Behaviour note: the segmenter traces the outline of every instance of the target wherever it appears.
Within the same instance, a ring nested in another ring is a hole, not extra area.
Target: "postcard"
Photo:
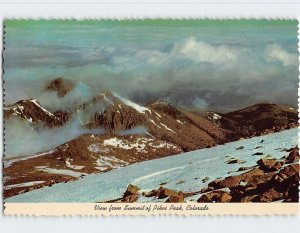
[[[146,215],[171,214],[186,215],[229,214],[246,215],[279,214],[297,214],[299,209],[298,91],[299,79],[298,20],[259,19],[223,20],[198,19],[88,20],[58,20],[5,19],[4,24],[4,45],[3,58],[5,149],[3,176],[4,214],[11,215]]]

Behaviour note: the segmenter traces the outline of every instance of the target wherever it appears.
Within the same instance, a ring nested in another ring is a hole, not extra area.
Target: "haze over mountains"
[[[74,106],[63,107],[59,110],[52,112],[48,110],[39,104],[38,100],[31,99],[27,100],[21,100],[14,104],[5,107],[4,111],[8,133],[13,127],[10,122],[18,123],[19,130],[21,124],[32,129],[30,131],[42,134],[46,131],[58,133],[65,128],[73,128],[74,133],[70,132],[68,134],[74,137],[84,133],[109,134],[143,134],[149,137],[165,140],[180,146],[183,151],[188,151],[212,146],[245,137],[255,136],[272,131],[279,131],[297,123],[297,111],[291,107],[266,103],[262,103],[240,110],[224,114],[213,112],[200,112],[181,110],[163,101],[155,101],[145,106],[141,106],[110,91],[100,91],[93,96],[89,93],[90,98],[87,97],[86,90],[81,90],[71,82],[62,78],[57,78],[50,83],[45,89],[45,91],[55,91],[61,99],[66,95],[67,99],[70,93],[71,97],[75,94],[72,90],[77,89],[76,93],[79,101],[74,100]],[[23,154],[14,153],[16,155],[26,155],[23,148]],[[10,152],[8,147],[7,155],[14,154]],[[35,153],[40,151],[31,151]]]

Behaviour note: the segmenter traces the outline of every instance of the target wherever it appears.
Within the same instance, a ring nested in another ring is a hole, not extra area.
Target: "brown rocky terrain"
[[[181,147],[183,151],[190,151],[222,144],[243,138],[247,138],[276,132],[295,127],[298,125],[298,115],[297,110],[286,106],[271,104],[258,104],[242,110],[223,114],[212,112],[198,114],[178,109],[171,105],[164,102],[155,102],[143,107],[124,99],[116,94],[109,92],[102,92],[93,101],[79,107],[84,111],[102,102],[102,111],[96,111],[85,125],[90,128],[104,127],[108,133],[112,133],[133,128],[137,126],[144,126],[148,134],[155,138],[173,143]]]
[[[106,172],[119,167],[134,163],[180,153],[182,152],[181,148],[174,144],[159,140],[155,140],[151,138],[140,135],[127,135],[122,136],[118,135],[97,135],[87,134],[70,141],[50,151],[32,156],[7,160],[4,161],[4,187],[5,185],[4,194],[5,198],[35,189],[63,182],[79,179],[89,174]]]
[[[200,115],[208,119],[213,122],[221,128],[227,131],[227,136],[232,140],[236,140],[240,138],[247,138],[281,131],[287,129],[295,127],[298,125],[298,111],[295,109],[288,106],[273,104],[265,103],[261,103],[243,109],[231,112],[224,114],[211,112],[203,113],[197,113]]]
[[[197,202],[205,203],[210,202],[274,202],[278,201],[285,202],[299,202],[299,149],[297,147],[289,150],[290,151],[288,155],[279,160],[270,158],[269,159],[265,158],[259,159],[256,166],[247,168],[241,167],[239,171],[248,170],[239,175],[226,177],[227,178],[214,180],[209,183],[207,187],[195,192],[188,192],[168,189],[162,184],[158,189],[154,189],[148,192],[140,192],[140,188],[132,184],[129,184],[127,189],[122,197],[108,202],[136,202],[141,197],[154,199],[161,199],[161,201],[174,203],[185,202],[185,198],[192,197],[197,197]]]
[[[221,128],[204,118],[179,110],[172,106],[163,102],[155,102],[145,107],[143,107],[124,99],[113,93],[108,92],[101,93],[89,103],[82,105],[79,109],[85,111],[100,103],[103,111],[98,111],[91,115],[91,120],[85,124],[89,128],[96,128],[100,127],[105,129],[109,133],[113,133],[125,130],[133,129],[134,127],[141,126],[147,129],[147,134],[155,138],[173,143],[179,146],[185,151],[189,151],[201,148],[210,147],[222,143],[227,142],[225,131]]]

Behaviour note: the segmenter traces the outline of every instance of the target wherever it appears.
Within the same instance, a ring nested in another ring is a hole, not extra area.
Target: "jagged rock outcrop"
[[[24,120],[29,123],[34,124],[40,123],[47,127],[59,127],[63,125],[69,120],[71,116],[69,112],[57,111],[53,113],[42,107],[38,101],[34,99],[29,99],[31,100],[21,100],[17,102],[14,104],[4,107],[4,115],[7,120],[16,117],[16,118]]]

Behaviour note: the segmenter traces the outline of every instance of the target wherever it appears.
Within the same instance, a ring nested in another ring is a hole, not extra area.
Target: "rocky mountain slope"
[[[227,135],[231,140],[236,140],[240,138],[247,138],[281,131],[287,129],[295,127],[298,125],[298,114],[297,110],[291,107],[287,106],[274,104],[264,103],[260,103],[243,109],[231,112],[225,114],[212,112],[200,113],[196,113],[196,114],[204,117],[217,125],[221,128],[227,131]]]
[[[4,186],[4,196],[8,197],[46,186],[51,186],[56,183],[67,182],[81,178],[89,174],[105,172],[134,163],[180,153],[182,152],[181,148],[174,144],[159,140],[154,139],[140,135],[116,135],[112,137],[111,135],[99,135],[87,134],[70,141],[52,150],[31,156],[21,158],[17,158],[4,161]],[[26,184],[22,186],[16,184]]]
[[[79,123],[78,128],[86,129],[86,133],[49,151],[38,153],[34,155],[23,155],[27,157],[4,160],[4,172],[5,176],[4,185],[10,187],[3,192],[6,197],[44,186],[76,179],[92,173],[106,172],[112,169],[134,163],[163,157],[213,146],[245,138],[262,135],[287,129],[297,126],[297,111],[289,107],[272,104],[258,104],[238,111],[222,114],[214,112],[194,113],[178,109],[171,105],[160,101],[151,103],[146,106],[139,105],[112,92],[99,92],[90,100],[77,106],[72,106],[72,111],[61,110],[53,113],[41,106],[37,99],[21,100],[4,108],[5,121],[8,122],[14,118],[20,119],[30,125],[41,125],[50,128],[54,127],[58,128],[63,127],[76,118]],[[74,89],[74,84],[59,77],[47,86],[47,90],[57,91],[58,96],[62,98]],[[102,133],[91,133],[100,128]],[[28,183],[28,185],[17,186],[21,183]],[[36,130],[33,126],[32,130]]]
[[[36,124],[40,123],[45,126],[50,127],[58,127],[64,125],[70,118],[70,114],[69,112],[57,111],[55,113],[51,113],[51,112],[42,107],[38,101],[34,99],[29,99],[31,100],[21,100],[17,102],[14,104],[4,107],[4,116],[6,121],[15,117],[23,120],[31,124]]]
[[[102,92],[92,102],[80,107],[80,110],[85,111],[96,104],[102,104],[103,111],[95,112],[92,120],[86,123],[86,126],[90,128],[104,128],[106,132],[111,134],[125,130],[129,130],[139,126],[144,127],[149,137],[155,138],[173,143],[181,147],[185,151],[189,151],[201,148],[210,147],[223,142],[223,143],[227,141],[225,131],[221,128],[204,118],[180,110],[164,102],[154,102],[145,107],[141,106],[122,97],[115,93],[109,92]]]

